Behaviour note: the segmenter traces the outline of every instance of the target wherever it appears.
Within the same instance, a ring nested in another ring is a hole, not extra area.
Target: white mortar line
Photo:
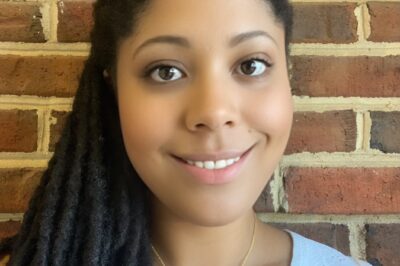
[[[58,40],[58,31],[57,33],[58,27],[58,0],[49,0],[50,2],[50,11],[51,21],[50,19],[51,30],[52,42],[57,42]]]
[[[327,223],[339,225],[360,224],[398,224],[400,220],[400,214],[367,214],[363,215],[359,214],[346,215],[326,214],[301,214],[279,213],[271,213],[261,212],[256,214],[263,222],[272,223],[279,223],[302,224]]]
[[[400,154],[386,154],[375,150],[371,150],[367,152],[341,152],[327,153],[329,152],[312,153],[306,152],[288,155],[284,156],[281,163],[283,168],[290,167],[333,167],[356,168],[380,168],[389,167],[387,168],[396,167],[394,168],[400,167]]]
[[[367,150],[367,152],[371,150],[370,146],[371,136],[372,124],[372,120],[370,114],[370,112],[365,112],[364,117],[364,140],[363,147],[366,152]]]
[[[51,132],[50,133],[51,121],[51,111],[53,110],[44,110],[43,113],[43,132],[41,141],[42,143],[42,149],[38,152],[43,152],[45,153],[49,151],[50,136]]]
[[[45,56],[65,56],[82,57],[86,57],[88,56],[88,52],[84,51],[77,51],[65,49],[66,50],[53,50],[49,51],[45,50],[46,51],[40,50],[21,50],[1,49],[0,47],[0,55],[5,55],[22,56],[26,57]]]
[[[71,111],[72,108],[73,98],[64,98],[50,97],[28,96],[4,95],[0,95],[0,109],[4,110],[5,109],[13,109],[28,110],[35,109],[40,110],[47,109],[51,109],[59,111]]]
[[[279,191],[278,189],[279,195],[278,193],[279,199],[279,205],[277,211],[282,208],[284,211],[288,212],[289,210],[289,204],[287,199],[286,194],[284,187],[284,176],[283,172],[284,170],[280,162],[279,164]]]
[[[37,127],[37,152],[42,152],[44,151],[43,142],[43,137],[45,129],[45,111],[43,110],[37,110],[37,122],[38,120]]]
[[[17,153],[1,152],[0,155],[0,168],[6,169],[15,168],[46,168],[50,159],[53,154],[52,152],[45,152],[41,153],[37,152],[33,153],[20,153],[22,152]]]
[[[355,97],[319,97],[297,96],[293,96],[294,102],[294,107],[296,112],[302,112],[311,111],[320,113],[328,111],[347,110],[354,110],[355,112],[378,111],[384,111],[388,112],[395,111],[400,111],[400,97],[396,98],[377,98]]]
[[[51,37],[50,42],[54,42],[55,43],[58,41],[57,36],[58,18],[58,11],[57,0],[48,0],[50,1],[49,5],[50,5],[49,11],[50,19],[49,21],[50,25],[50,35]]]
[[[364,113],[360,112],[357,112],[356,115],[356,122],[357,134],[356,147],[356,151],[363,151],[364,147],[363,146],[365,136],[364,133]]]
[[[374,42],[365,41],[363,42],[359,42],[348,44],[329,44],[307,43],[291,44],[291,56],[300,56],[304,55],[313,56],[326,56],[343,57],[366,56],[376,56],[380,57],[389,56],[396,56],[400,55],[400,43]]]
[[[357,30],[358,42],[366,41],[364,40],[366,39],[365,36],[364,26],[363,15],[363,8],[364,4],[359,4],[354,10],[354,14],[356,18],[357,22]]]
[[[3,159],[5,160],[0,160],[0,169],[20,168],[47,168],[48,164],[48,160],[42,159],[22,159],[18,160],[8,159]]]
[[[349,230],[349,243],[351,256],[359,259],[364,260],[366,259],[366,242],[365,231],[365,227],[364,223],[352,222],[350,222],[348,226]]]
[[[400,55],[400,42],[377,42],[364,41],[347,44],[341,44],[301,43],[290,44],[291,55],[296,56],[304,55],[325,56],[389,56],[391,55],[396,56]],[[67,56],[81,56],[86,57],[89,55],[90,47],[90,43],[83,42],[71,43],[53,43],[49,42],[45,43],[33,43],[11,42],[0,42],[0,55],[40,56],[50,56],[54,55]]]
[[[278,211],[282,205],[282,192],[283,188],[282,181],[282,176],[279,165],[275,170],[274,173],[274,177],[272,181],[271,179],[270,185],[272,201],[273,201],[273,205],[274,211]]]
[[[17,221],[22,221],[23,215],[23,213],[0,213],[0,222]]]
[[[42,14],[42,18],[40,19],[43,30],[43,33],[45,37],[46,42],[47,41],[51,40],[51,36],[50,31],[51,31],[50,26],[50,17],[49,19],[50,11],[50,6],[48,3],[44,2],[40,2],[40,13]]]
[[[90,44],[81,42],[73,43],[56,43],[52,42],[42,43],[34,43],[12,42],[0,42],[0,53],[5,55],[12,54],[26,56],[56,55],[73,56],[86,56],[89,54]]]
[[[369,9],[366,2],[365,4],[364,2],[362,12],[363,22],[363,26],[364,36],[366,40],[370,37],[371,33],[371,27],[370,23],[371,21],[371,17],[369,11]]]

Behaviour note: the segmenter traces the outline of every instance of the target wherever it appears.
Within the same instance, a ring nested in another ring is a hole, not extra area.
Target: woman
[[[192,0],[100,0],[95,3],[94,13],[95,23],[91,36],[92,45],[68,121],[60,141],[24,218],[21,230],[14,242],[10,265],[255,265],[357,265],[356,261],[330,248],[289,231],[279,230],[258,220],[252,208],[282,156],[291,131],[293,108],[287,66],[288,45],[291,29],[291,9],[287,1],[233,0],[196,1]]]

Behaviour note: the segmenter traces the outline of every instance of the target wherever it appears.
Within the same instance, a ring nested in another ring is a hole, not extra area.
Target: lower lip
[[[252,148],[243,154],[239,160],[231,165],[221,169],[216,169],[208,170],[210,169],[201,168],[191,165],[182,160],[175,157],[174,158],[184,170],[203,184],[212,185],[217,185],[224,184],[228,183],[232,181],[237,177],[240,170],[244,164],[252,149]]]

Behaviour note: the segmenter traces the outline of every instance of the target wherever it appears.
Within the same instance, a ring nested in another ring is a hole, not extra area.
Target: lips
[[[239,154],[240,158],[238,161],[224,168],[218,169],[212,169],[200,168],[191,164],[187,163],[184,159],[174,156],[177,167],[182,170],[185,175],[190,177],[202,184],[209,185],[220,185],[229,183],[234,181],[238,177],[241,170],[248,158],[254,145],[244,152]],[[209,160],[213,155],[215,159],[217,155],[221,156],[220,152],[219,154],[206,154],[208,157],[199,157],[203,159]],[[224,155],[231,155],[235,156],[239,153],[229,153],[221,154]],[[223,156],[219,158],[224,158]],[[200,154],[203,156],[204,154]]]

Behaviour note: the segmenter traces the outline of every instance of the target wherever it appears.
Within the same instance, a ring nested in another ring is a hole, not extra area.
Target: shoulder
[[[371,266],[369,263],[355,259],[356,258],[349,257],[334,249],[326,245],[307,238],[301,235],[296,233],[289,230],[284,230],[289,233],[292,238],[293,242],[293,255],[292,259],[291,266],[309,266],[313,265],[324,266],[358,266],[356,265],[365,266]]]

